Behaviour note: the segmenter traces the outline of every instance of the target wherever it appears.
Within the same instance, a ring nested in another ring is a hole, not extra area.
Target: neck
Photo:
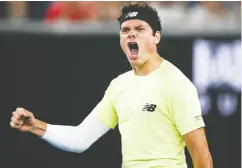
[[[147,60],[147,61],[140,65],[131,65],[133,70],[134,70],[135,75],[140,76],[145,76],[149,74],[153,71],[158,68],[163,60],[164,59],[157,54],[155,54],[148,57],[151,58]]]

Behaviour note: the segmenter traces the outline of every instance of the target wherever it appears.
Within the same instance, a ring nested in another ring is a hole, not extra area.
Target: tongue
[[[138,49],[131,49],[130,52],[131,50],[131,55],[137,55],[138,53]]]

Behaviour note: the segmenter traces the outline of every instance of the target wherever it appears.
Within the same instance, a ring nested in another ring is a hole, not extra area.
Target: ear
[[[160,32],[158,30],[155,34],[154,39],[155,37],[155,44],[158,44],[160,42],[161,36]]]

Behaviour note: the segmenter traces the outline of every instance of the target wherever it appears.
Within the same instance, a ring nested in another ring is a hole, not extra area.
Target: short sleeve
[[[173,90],[173,93],[171,99],[171,113],[173,121],[181,135],[183,135],[189,132],[194,130],[205,126],[205,124],[202,116],[200,102],[198,96],[197,90],[193,84],[189,81],[190,82],[185,81],[187,82],[183,82],[179,83],[179,87],[175,87],[177,88]]]
[[[110,94],[112,94],[110,86],[109,86],[105,93],[105,94],[102,99],[94,109],[94,110],[97,115],[97,116],[101,121],[104,124],[110,128],[114,129],[116,126],[118,122],[118,117],[115,109],[112,102]]]

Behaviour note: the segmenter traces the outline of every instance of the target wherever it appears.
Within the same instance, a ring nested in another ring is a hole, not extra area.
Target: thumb
[[[21,115],[27,118],[32,117],[31,113],[26,110],[22,110],[24,111],[21,111]]]

